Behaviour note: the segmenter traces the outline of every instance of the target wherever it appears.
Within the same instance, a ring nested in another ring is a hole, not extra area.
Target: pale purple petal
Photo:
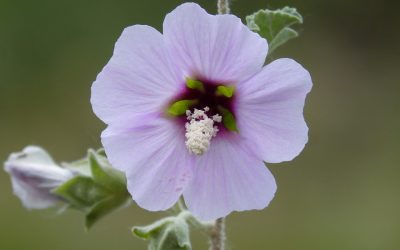
[[[191,158],[185,147],[184,138],[184,130],[183,125],[180,129],[174,122],[161,118],[153,119],[152,123],[130,129],[122,129],[109,127],[102,133],[102,142],[104,146],[111,164],[125,173],[128,181],[128,189],[132,196],[139,206],[151,211],[166,210],[175,204],[186,187],[192,176],[192,167]]]
[[[161,112],[171,99],[184,85],[184,80],[183,75],[179,75],[166,53],[162,34],[150,26],[136,25],[125,29],[115,45],[114,53],[109,62],[98,76],[92,87],[92,94],[91,101],[94,111],[98,117],[108,124],[113,123],[126,123],[126,119],[149,113],[157,112]]]
[[[257,72],[262,68],[268,49],[267,42],[257,34],[251,31],[243,24],[239,18],[233,15],[210,15],[198,5],[194,3],[186,3],[179,6],[173,11],[166,16],[163,26],[163,32],[165,39],[167,45],[175,59],[181,68],[186,70],[186,75],[194,77],[199,76],[206,79],[226,83],[241,81],[248,78]]]
[[[274,178],[262,161],[261,161],[248,150],[247,142],[237,136],[232,136],[235,138],[220,138],[216,137],[212,142],[210,149],[205,155],[197,158],[194,171],[192,183],[188,187],[184,194],[185,201],[189,209],[194,215],[203,220],[211,220],[223,217],[234,211],[240,211],[265,208],[273,198],[276,190],[276,184]]]
[[[266,66],[260,73],[246,82],[239,84],[237,92],[237,118],[239,133],[255,144],[254,150],[258,151],[259,157],[267,162],[274,163],[291,160],[301,152],[308,140],[308,129],[303,116],[303,109],[306,96],[311,89],[312,85],[312,81],[308,72],[299,64],[293,60],[289,59],[279,59]]]

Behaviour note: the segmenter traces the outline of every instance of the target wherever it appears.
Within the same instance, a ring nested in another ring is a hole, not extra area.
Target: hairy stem
[[[230,6],[229,0],[218,0],[218,13],[221,14],[228,14],[230,13],[230,9],[229,4]]]
[[[210,250],[224,250],[225,248],[225,242],[226,238],[225,229],[225,219],[223,218],[221,218],[216,220],[214,225],[210,228],[209,234],[210,240]]]

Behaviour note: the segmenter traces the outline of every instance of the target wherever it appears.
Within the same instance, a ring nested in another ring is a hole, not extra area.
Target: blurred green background
[[[301,37],[280,48],[274,57],[291,57],[302,63],[312,74],[314,87],[308,98],[305,113],[310,129],[310,141],[303,153],[292,162],[268,165],[278,181],[278,191],[271,205],[266,210],[231,214],[228,218],[229,249],[320,250],[400,250],[400,125],[399,28],[400,20],[398,13],[399,1],[340,0],[332,1],[323,0],[281,1],[235,0],[231,10],[241,18],[261,8],[278,8],[287,4],[298,8],[306,20],[301,29]],[[96,0],[35,0],[0,0],[0,159],[4,162],[10,152],[18,151],[28,144],[36,144],[47,148],[57,161],[70,161],[82,157],[89,147],[100,147],[99,134],[105,126],[93,115],[89,101],[91,84],[110,57],[116,40],[124,27],[135,24],[147,24],[161,29],[163,17],[182,1]],[[83,229],[83,215],[71,210],[58,217],[56,210],[27,212],[13,194],[9,178],[4,171],[0,171],[0,250],[33,249],[37,250],[106,249],[146,249],[146,243],[130,236],[130,227],[151,222],[162,215],[147,212],[135,206],[117,212],[103,220],[87,233]],[[206,249],[202,233],[193,232],[194,249]],[[211,13],[216,13],[216,1],[197,1]]]

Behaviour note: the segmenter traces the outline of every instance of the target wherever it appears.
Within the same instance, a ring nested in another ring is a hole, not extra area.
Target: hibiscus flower
[[[303,116],[305,98],[312,85],[310,74],[299,64],[292,59],[280,59],[264,66],[268,48],[267,41],[251,31],[235,15],[211,15],[195,3],[186,3],[179,6],[165,17],[162,34],[151,26],[137,25],[126,28],[116,43],[113,56],[98,76],[92,87],[91,101],[95,114],[108,125],[102,136],[102,142],[108,157],[113,166],[126,174],[128,189],[137,204],[150,211],[166,210],[175,204],[182,195],[189,210],[198,218],[208,220],[224,217],[231,212],[265,208],[273,198],[276,190],[276,182],[264,162],[275,163],[291,160],[301,152],[308,140],[308,129]]]

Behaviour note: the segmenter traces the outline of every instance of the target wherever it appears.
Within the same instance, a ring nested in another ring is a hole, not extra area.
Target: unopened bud
[[[4,166],[5,171],[9,173],[11,178],[14,194],[19,197],[25,207],[29,209],[44,209],[55,205],[60,199],[50,191],[72,178],[74,175],[71,170],[63,168],[57,165],[45,150],[36,146],[28,146],[21,152],[11,154],[5,163]]]

